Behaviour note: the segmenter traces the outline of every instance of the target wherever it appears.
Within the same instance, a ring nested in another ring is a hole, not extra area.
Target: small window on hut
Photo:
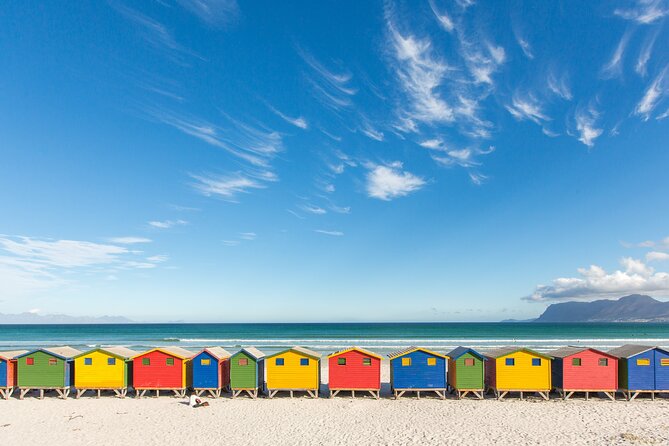
[[[48,361],[48,365],[56,365],[58,364],[58,360],[54,358],[50,358]]]
[[[239,358],[238,361],[238,365],[241,366],[248,366],[248,358]]]
[[[26,358],[26,365],[32,366],[33,364],[34,366],[34,358],[30,357]]]
[[[427,358],[427,365],[430,366],[436,366],[437,362],[436,358],[432,357],[431,358]]]
[[[646,358],[641,358],[636,360],[636,365],[639,366],[650,366],[650,359]]]
[[[371,366],[372,364],[372,359],[370,358],[363,358],[363,366]]]
[[[539,358],[532,358],[532,366],[541,366],[541,359]]]
[[[300,361],[300,366],[308,366],[309,364],[309,359],[307,358],[301,358]]]
[[[598,361],[598,365],[600,366],[604,366],[604,367],[608,366],[608,358],[600,358]]]
[[[107,361],[108,366],[112,366],[116,365],[116,358],[110,357],[112,358],[108,358]]]
[[[663,366],[669,366],[669,358],[661,358],[660,361],[660,365]]]
[[[174,358],[166,358],[166,365],[169,366],[173,366],[174,364]]]
[[[142,365],[145,366],[149,366],[150,364],[150,358],[142,358]]]
[[[513,358],[506,358],[505,361],[505,365],[508,366],[514,366],[515,364],[515,359]]]
[[[470,367],[475,365],[475,362],[473,358],[465,358],[464,361],[464,366]]]
[[[211,361],[209,360],[211,359],[201,359],[200,362],[201,365],[204,366],[209,366]]]
[[[275,365],[278,366],[284,366],[284,358],[276,358],[275,361]]]
[[[407,357],[405,357],[401,359],[401,362],[402,366],[411,366],[411,358]]]
[[[572,366],[581,366],[582,364],[581,358],[572,358]]]
[[[337,364],[340,365],[346,365],[346,358],[338,358],[337,360]]]
[[[92,358],[84,358],[84,365],[92,365]]]

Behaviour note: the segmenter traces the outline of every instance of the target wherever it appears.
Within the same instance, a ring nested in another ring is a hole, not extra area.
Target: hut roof
[[[91,353],[96,351],[100,351],[123,360],[127,360],[139,354],[138,352],[125,347],[119,346],[113,346],[111,347],[97,348],[83,352],[75,356],[75,358],[87,355]]]
[[[213,356],[219,361],[223,359],[229,358],[231,355],[229,352],[221,347],[207,347],[209,348],[205,348],[196,354],[196,356],[203,352],[207,352]]]
[[[298,353],[304,356],[310,357],[314,359],[321,359],[321,354],[309,349],[302,347],[296,346],[291,348],[275,353],[266,357],[269,358],[285,353],[289,351],[293,351]]]
[[[550,355],[538,352],[528,348],[522,347],[510,346],[502,347],[489,351],[484,355],[490,358],[497,358],[505,356],[516,352],[521,351],[534,355],[542,357],[546,359],[553,359]]]
[[[15,359],[16,357],[21,356],[29,352],[26,350],[16,350],[14,351],[10,351],[0,352],[0,358],[7,360]]]
[[[548,353],[555,358],[565,358],[588,350],[605,356],[615,358],[615,356],[605,352],[592,348],[588,347],[570,346],[559,348]]]
[[[64,359],[69,359],[74,357],[83,352],[76,349],[69,346],[63,346],[59,347],[53,347],[40,349],[44,351],[60,357]]]
[[[235,355],[239,353],[244,352],[249,355],[253,357],[256,360],[261,359],[265,357],[264,353],[258,349],[254,347],[244,347],[246,348],[242,348],[239,352],[235,353]]]
[[[424,348],[412,346],[408,348],[402,349],[391,353],[387,355],[389,359],[394,359],[401,356],[411,353],[415,351],[422,351],[431,355],[437,356],[448,360],[448,356],[443,354],[432,351]]]
[[[353,346],[355,347],[351,347],[331,353],[327,358],[331,358],[352,351],[356,351],[361,353],[364,355],[373,357],[378,359],[382,359],[383,358],[379,355],[368,350],[358,347]]]
[[[176,357],[180,359],[189,359],[195,356],[193,352],[180,347],[172,346],[162,347],[154,348],[144,352],[136,354],[132,359],[143,356],[154,351],[159,351],[166,354]]]
[[[652,346],[641,345],[633,344],[627,344],[622,346],[612,349],[607,352],[610,355],[620,358],[629,358],[648,351],[650,350],[657,349],[669,354],[669,351],[658,347]]]
[[[448,353],[447,356],[454,360],[467,353],[470,353],[484,361],[488,359],[482,354],[472,349],[467,347],[459,346]]]

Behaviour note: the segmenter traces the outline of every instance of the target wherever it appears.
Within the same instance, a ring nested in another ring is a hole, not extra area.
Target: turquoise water
[[[148,324],[70,325],[0,325],[0,350],[6,350],[54,345],[70,345],[79,349],[97,346],[122,345],[138,349],[156,346],[175,345],[190,349],[216,345],[233,350],[243,346],[255,346],[268,352],[295,345],[300,345],[323,352],[328,352],[354,345],[385,353],[407,346],[416,345],[445,352],[456,346],[463,345],[483,349],[507,345],[527,346],[543,351],[566,345],[585,345],[606,349],[626,343],[639,343],[669,346],[669,324],[628,323],[600,324],[479,323],[384,323],[344,324],[328,323],[324,324]]]

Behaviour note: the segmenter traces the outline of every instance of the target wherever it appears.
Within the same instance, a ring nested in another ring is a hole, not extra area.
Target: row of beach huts
[[[183,397],[190,387],[199,395],[218,397],[225,391],[231,392],[233,398],[244,394],[254,398],[264,391],[270,399],[280,392],[303,392],[318,399],[321,380],[321,354],[298,346],[268,356],[251,346],[232,354],[220,347],[206,348],[196,353],[179,347],[162,347],[139,353],[124,347],[98,348],[84,352],[66,346],[25,351],[0,352],[0,395],[7,400],[17,389],[20,400],[33,390],[43,399],[45,391],[56,391],[61,398],[67,398],[73,389],[77,398],[90,390],[98,395],[107,390],[122,398],[133,388],[138,399],[149,392],[172,394]],[[431,392],[443,399],[449,391],[459,398],[469,396],[482,399],[486,391],[491,391],[499,400],[510,394],[537,394],[546,400],[554,389],[561,398],[567,399],[576,393],[588,396],[599,392],[614,401],[617,392],[622,392],[627,401],[647,392],[653,399],[657,393],[669,393],[669,351],[658,347],[634,345],[626,345],[606,352],[586,347],[564,347],[546,354],[522,347],[505,347],[482,354],[468,347],[459,347],[444,355],[418,346],[388,354],[390,365],[390,388],[397,399],[409,391],[420,397],[422,393]],[[341,392],[366,393],[379,399],[381,387],[381,356],[365,349],[352,347],[327,355],[329,396],[335,396]]]

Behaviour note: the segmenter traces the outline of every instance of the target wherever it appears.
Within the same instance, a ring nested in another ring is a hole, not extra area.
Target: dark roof
[[[522,351],[548,359],[553,359],[550,355],[542,353],[532,350],[528,348],[513,346],[505,346],[507,347],[502,347],[489,351],[484,355],[490,358],[497,358],[508,355],[514,353],[518,351]]]
[[[634,344],[627,344],[610,350],[606,353],[621,358],[628,358],[646,352],[650,350],[657,349],[669,354],[669,351],[655,346],[640,345]]]
[[[466,353],[470,353],[475,356],[483,360],[487,360],[484,355],[472,349],[467,347],[460,346],[447,353],[450,358],[455,360]]]
[[[614,355],[603,351],[588,347],[580,346],[567,346],[556,349],[548,353],[555,358],[565,358],[573,355],[578,354],[584,351],[589,350],[594,352],[605,356],[614,357]]]

